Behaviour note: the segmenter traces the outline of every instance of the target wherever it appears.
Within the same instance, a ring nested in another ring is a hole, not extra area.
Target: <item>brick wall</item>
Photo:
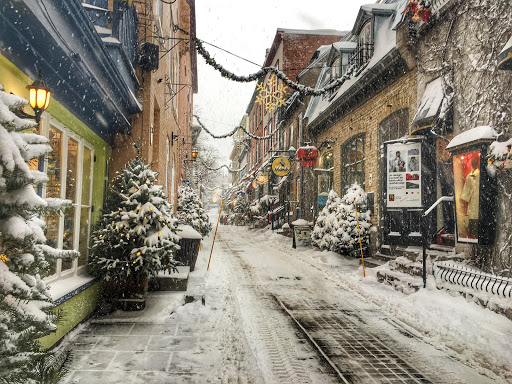
[[[410,125],[415,114],[417,106],[416,95],[416,70],[409,72],[367,102],[338,121],[318,137],[317,142],[319,143],[329,139],[336,140],[332,145],[334,164],[334,189],[341,197],[342,191],[341,168],[341,147],[349,139],[360,134],[365,134],[365,192],[375,192],[375,203],[374,210],[375,214],[372,218],[372,224],[377,225],[378,206],[381,196],[380,185],[381,165],[379,135],[379,123],[393,113],[404,108],[408,108]],[[370,174],[372,179],[370,184]]]

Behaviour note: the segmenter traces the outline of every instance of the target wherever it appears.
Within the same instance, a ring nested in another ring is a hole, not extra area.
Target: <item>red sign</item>
[[[311,167],[315,166],[318,158],[318,151],[316,147],[312,146],[308,146],[304,147],[300,147],[297,152],[297,156],[302,166],[307,167]]]

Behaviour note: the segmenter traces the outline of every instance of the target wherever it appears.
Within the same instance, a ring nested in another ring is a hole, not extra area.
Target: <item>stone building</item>
[[[312,98],[305,115],[308,133],[315,138],[315,143],[320,152],[316,173],[309,183],[317,188],[312,195],[316,196],[315,217],[324,204],[326,195],[332,187],[341,197],[352,183],[358,182],[369,195],[373,227],[381,227],[380,236],[384,225],[383,201],[386,197],[383,188],[384,179],[383,160],[383,143],[410,135],[409,126],[416,112],[416,70],[408,66],[398,49],[396,29],[401,20],[401,2],[389,4],[377,3],[361,7],[351,33],[342,40],[331,47],[326,63],[318,79],[317,88],[321,88],[340,76],[352,74],[340,87],[327,94]],[[375,230],[372,247],[376,247]]]
[[[297,116],[297,123],[283,129],[279,129],[279,108],[267,108],[256,101],[259,92],[257,86],[249,104],[247,111],[250,131],[258,136],[267,136],[273,134],[269,139],[261,140],[251,140],[248,158],[248,172],[251,177],[256,177],[258,173],[263,174],[264,183],[251,183],[249,187],[250,197],[254,199],[266,195],[275,196],[279,193],[273,188],[277,186],[283,187],[283,183],[272,176],[268,168],[272,157],[278,151],[288,151],[288,143],[293,142],[297,143],[297,138],[302,137],[302,116]],[[308,66],[313,55],[319,46],[332,44],[340,39],[346,32],[331,30],[296,30],[278,28],[272,46],[268,51],[264,63],[264,67],[274,67],[282,71],[289,79],[296,81],[298,75]],[[268,75],[257,84],[268,92],[275,92],[282,84],[281,80],[272,75]],[[290,196],[292,178],[287,178],[287,192],[282,197],[290,201],[297,201]],[[293,191],[298,187],[300,191],[301,180],[295,177]],[[292,207],[292,211],[297,210]],[[294,196],[298,195],[295,191]]]

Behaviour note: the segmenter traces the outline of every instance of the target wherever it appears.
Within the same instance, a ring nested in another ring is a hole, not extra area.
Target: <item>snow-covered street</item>
[[[476,383],[512,382],[512,369],[510,361],[512,328],[506,318],[435,289],[429,289],[407,296],[377,282],[370,269],[364,279],[358,261],[310,248],[292,249],[290,239],[269,231],[250,230],[245,227],[220,226],[211,260],[210,271],[206,272],[213,234],[204,242],[195,271],[191,273],[187,292],[158,292],[152,294],[144,311],[115,314],[89,322],[75,338],[66,342],[74,349],[74,361],[65,383],[101,382],[118,383],[240,382],[245,383]]]

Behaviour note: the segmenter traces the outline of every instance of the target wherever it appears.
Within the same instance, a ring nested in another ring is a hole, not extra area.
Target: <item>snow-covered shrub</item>
[[[203,204],[195,191],[189,186],[179,186],[178,193],[177,217],[180,222],[191,226],[203,236],[208,236],[212,228],[212,224],[210,223],[208,214],[204,211]]]
[[[363,248],[367,248],[369,241],[369,230],[371,226],[370,217],[370,212],[368,211],[366,194],[359,184],[355,183],[350,187],[345,195],[340,199],[336,193],[332,190],[330,191],[326,205],[321,212],[316,221],[312,236],[312,243],[319,248],[349,255],[359,248],[359,236],[357,224],[357,219],[359,222],[359,229],[361,236],[361,241]],[[357,205],[357,218],[356,217],[356,209],[354,203],[354,199]]]
[[[339,242],[337,230],[339,229],[338,217],[341,204],[341,200],[333,189],[329,193],[327,201],[325,206],[322,210],[316,221],[312,234],[312,243],[319,248],[329,250],[336,251],[339,247]]]
[[[242,198],[238,198],[233,209],[234,215],[234,224],[241,226],[246,225],[250,222],[251,212],[250,207],[248,202],[247,202]]]
[[[174,259],[174,252],[179,249],[178,243],[179,238],[176,234],[176,227],[177,221],[172,215],[171,208],[160,186],[155,184],[157,174],[141,158],[137,157],[129,162],[124,169],[117,173],[113,180],[111,185],[105,210],[101,222],[94,232],[89,267],[91,272],[108,280],[113,279],[121,285],[134,275],[144,279],[163,270],[170,272],[174,270],[177,264]]]
[[[370,213],[368,206],[367,195],[360,185],[356,182],[348,189],[346,194],[341,199],[341,207],[338,219],[339,227],[338,233],[339,241],[337,253],[350,254],[360,247],[359,240],[359,232],[360,234],[362,247],[367,249],[369,241],[369,231],[371,226]],[[356,215],[356,204],[357,206],[357,218]]]
[[[40,357],[38,338],[46,335],[55,330],[56,315],[52,312],[53,304],[46,286],[42,279],[48,272],[49,264],[59,258],[73,258],[78,256],[78,252],[57,250],[47,245],[44,232],[45,224],[41,218],[43,214],[70,206],[71,202],[54,199],[46,200],[37,195],[34,187],[48,180],[46,175],[36,170],[31,170],[27,164],[30,160],[39,158],[52,150],[46,138],[34,133],[26,133],[21,131],[32,128],[35,124],[19,118],[12,112],[28,104],[25,99],[6,93],[0,83],[0,361],[0,378],[7,381],[31,382],[37,378],[29,367]]]

